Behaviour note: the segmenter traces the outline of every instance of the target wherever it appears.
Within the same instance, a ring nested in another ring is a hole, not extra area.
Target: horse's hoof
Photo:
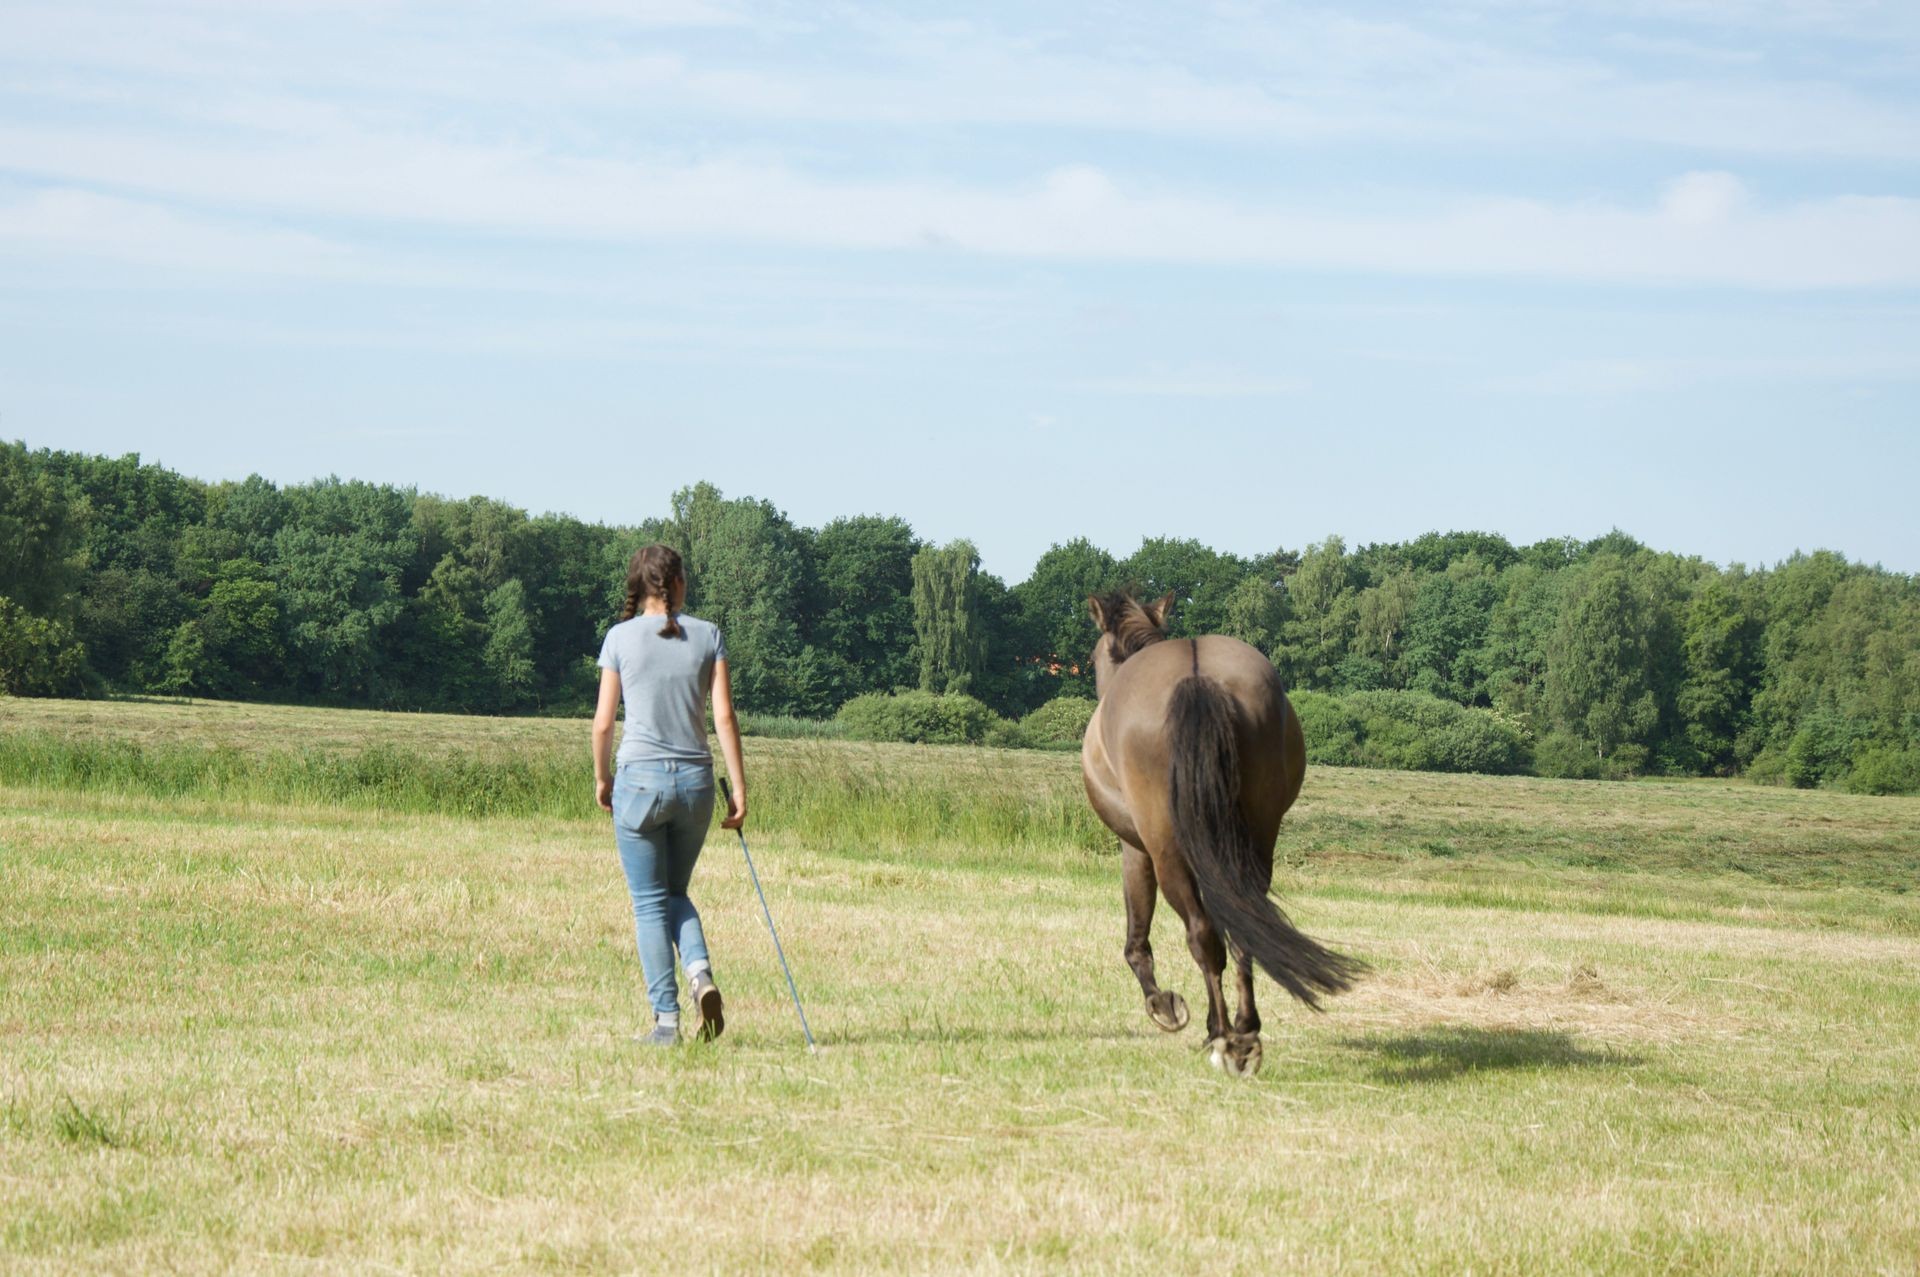
[[[1146,999],[1146,1011],[1156,1025],[1166,1032],[1177,1032],[1185,1028],[1190,1020],[1190,1013],[1186,1002],[1178,993],[1164,990]]]
[[[1210,1066],[1229,1076],[1240,1078],[1250,1078],[1257,1074],[1261,1066],[1263,1053],[1259,1038],[1254,1035],[1231,1034],[1227,1036],[1210,1039],[1207,1048]]]

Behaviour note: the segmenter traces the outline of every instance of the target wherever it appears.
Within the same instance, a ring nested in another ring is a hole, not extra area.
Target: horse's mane
[[[1165,638],[1164,628],[1153,619],[1147,608],[1128,592],[1117,590],[1098,596],[1106,632],[1113,636],[1112,658],[1117,665],[1139,651]]]

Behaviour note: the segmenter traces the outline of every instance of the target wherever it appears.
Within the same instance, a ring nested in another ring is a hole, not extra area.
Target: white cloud
[[[1667,184],[1660,203],[1662,213],[1676,223],[1686,226],[1707,226],[1725,223],[1747,204],[1748,198],[1746,187],[1735,175],[1724,172],[1693,172],[1681,176]]]
[[[899,18],[884,9],[846,7],[815,28],[796,26],[783,8],[670,0],[633,6],[613,0],[570,0],[564,7],[369,3],[331,11],[300,2],[257,13],[243,5],[90,10],[81,4],[22,6],[0,59],[46,80],[39,67],[66,67],[76,95],[130,94],[161,119],[215,111],[232,95],[253,111],[265,96],[345,102],[432,119],[456,109],[516,114],[515,127],[556,136],[617,136],[654,122],[700,120],[737,128],[813,125],[863,130],[958,126],[1083,130],[1283,145],[1422,140],[1469,146],[1621,141],[1762,155],[1920,157],[1920,115],[1910,95],[1775,70],[1772,62],[1693,60],[1694,74],[1653,73],[1632,50],[1556,32],[1561,4],[1526,5],[1537,17],[1516,29],[1506,5],[1489,0],[1387,21],[1298,4],[1198,22],[1184,9],[1135,11],[1139,32],[1115,35],[1093,20],[1068,36]],[[675,39],[681,28],[705,26],[709,40]]]
[[[784,9],[702,0],[569,0],[560,8],[278,0],[266,10],[232,0],[135,7],[112,21],[84,5],[21,5],[0,64],[52,66],[16,83],[14,98],[61,108],[0,114],[0,168],[75,189],[14,204],[0,233],[56,251],[243,273],[391,274],[413,264],[349,245],[393,228],[478,232],[504,239],[650,243],[700,240],[901,252],[938,250],[1036,258],[1236,264],[1361,272],[1808,288],[1910,287],[1920,282],[1920,200],[1846,194],[1766,201],[1721,169],[1681,173],[1661,192],[1603,201],[1365,190],[1285,201],[1268,194],[1294,146],[1411,139],[1492,158],[1513,147],[1651,142],[1724,152],[1920,158],[1920,115],[1911,101],[1841,84],[1742,73],[1665,81],[1540,34],[1572,12],[1563,0],[1464,0],[1413,22],[1289,4],[1196,23],[1145,7],[1065,35],[902,20],[881,9],[844,8],[831,28],[796,35]],[[1128,154],[1147,177],[1072,160],[1111,152],[1085,130],[1224,140],[1231,151],[1151,177],[1164,152]],[[953,126],[1021,126],[1017,141],[980,166],[935,145],[908,160],[860,139]],[[1745,22],[1760,0],[1688,0],[1693,24]],[[1526,39],[1509,33],[1515,8],[1531,15]],[[1819,6],[1795,1],[1796,22],[1813,22]],[[1634,15],[1643,0],[1611,0],[1614,12]]]
[[[1872,383],[1920,381],[1920,354],[1851,353],[1847,354],[1758,358],[1652,356],[1566,359],[1538,369],[1487,379],[1482,386],[1495,392],[1527,395],[1593,397],[1639,394],[1662,394],[1697,386],[1745,387],[1778,382],[1829,382]]]
[[[823,178],[767,163],[634,161],[550,156],[530,147],[489,147],[391,135],[334,136],[323,143],[249,148],[190,146],[163,136],[110,131],[0,127],[0,165],[69,183],[115,187],[175,202],[318,222],[476,230],[509,237],[620,242],[737,241],[819,248],[924,251],[931,245],[994,256],[1234,264],[1394,274],[1529,277],[1639,284],[1715,284],[1772,288],[1910,287],[1920,283],[1920,199],[1848,195],[1769,207],[1747,204],[1739,179],[1724,173],[1684,174],[1651,206],[1508,199],[1427,200],[1398,216],[1266,203],[1217,194],[1123,185],[1091,165],[1065,166],[1033,182],[997,185]],[[157,244],[203,232],[155,224],[134,237]],[[294,261],[315,261],[329,251],[316,238],[287,245]]]
[[[64,254],[223,277],[272,275],[337,277],[352,274],[368,276],[372,273],[352,248],[312,234],[232,225],[180,214],[156,205],[69,189],[49,189],[30,193],[12,203],[0,203],[0,253]]]
[[[1135,375],[1085,380],[1071,383],[1067,388],[1087,392],[1135,397],[1198,399],[1234,399],[1282,397],[1303,393],[1312,388],[1306,378],[1287,375],[1263,375],[1230,368],[1194,365],[1177,367],[1153,367]]]

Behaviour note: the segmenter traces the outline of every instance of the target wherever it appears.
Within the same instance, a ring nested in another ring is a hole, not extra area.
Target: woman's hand
[[[614,782],[611,777],[596,778],[596,803],[605,812],[612,813],[612,798]]]
[[[747,806],[743,795],[729,792],[728,796],[729,802],[729,813],[721,822],[722,828],[737,831],[742,828],[747,817]]]

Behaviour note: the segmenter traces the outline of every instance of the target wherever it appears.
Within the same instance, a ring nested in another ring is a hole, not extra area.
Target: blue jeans
[[[683,965],[707,964],[708,953],[699,915],[688,896],[689,882],[709,828],[715,803],[714,773],[710,764],[664,761],[625,763],[616,774],[612,801],[615,838],[632,900],[638,952],[655,1014],[678,1014],[678,995],[674,959],[676,945]]]

